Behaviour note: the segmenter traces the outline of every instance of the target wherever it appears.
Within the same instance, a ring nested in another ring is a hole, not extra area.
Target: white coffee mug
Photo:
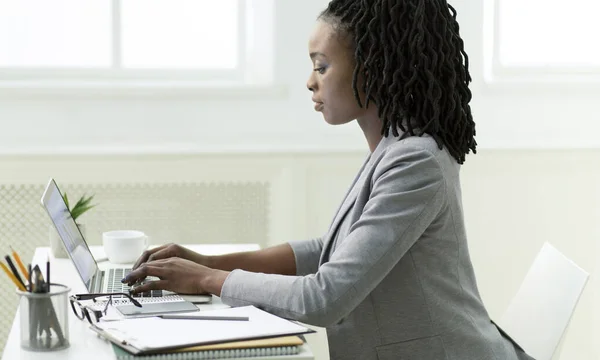
[[[108,257],[109,262],[119,264],[127,264],[135,262],[149,245],[149,238],[142,231],[128,230],[117,230],[105,232],[102,235],[103,244],[106,256]]]

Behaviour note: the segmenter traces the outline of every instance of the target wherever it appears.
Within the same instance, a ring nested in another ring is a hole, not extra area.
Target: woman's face
[[[315,110],[322,112],[326,122],[333,125],[344,124],[360,117],[365,112],[364,108],[359,107],[353,93],[352,81],[355,64],[353,54],[349,43],[344,36],[340,36],[328,22],[319,19],[309,41],[309,52],[313,65],[313,69],[307,83],[307,87],[313,94],[312,99],[315,104]]]

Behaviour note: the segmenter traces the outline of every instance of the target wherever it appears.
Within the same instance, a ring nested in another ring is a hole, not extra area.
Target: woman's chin
[[[321,111],[323,118],[325,121],[327,123],[331,125],[335,125],[339,124],[338,119],[335,117],[333,117],[323,111]]]
[[[348,120],[343,120],[338,118],[334,118],[330,117],[325,114],[323,114],[323,119],[324,117],[325,122],[331,125],[340,125],[345,124],[349,122]]]

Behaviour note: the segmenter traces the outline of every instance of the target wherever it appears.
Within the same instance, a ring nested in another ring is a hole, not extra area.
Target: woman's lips
[[[315,110],[318,111],[322,111],[324,106],[324,104],[320,102],[315,102],[314,107]]]

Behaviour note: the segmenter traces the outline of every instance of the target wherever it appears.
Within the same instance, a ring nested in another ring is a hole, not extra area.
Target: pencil
[[[28,284],[29,286],[28,291],[31,292],[33,291],[32,284],[32,268],[31,264],[28,264]]]
[[[27,291],[25,287],[21,284],[7,267],[4,263],[0,262],[0,266],[18,288],[22,291]]]
[[[23,274],[25,278],[29,278],[29,274],[27,270],[21,260],[21,259],[15,250],[14,250],[11,245],[10,248],[12,250],[12,254],[19,268]]]
[[[5,258],[8,264],[8,265],[17,279],[19,283],[21,283],[25,289],[25,284],[21,278],[9,255],[6,255]]]
[[[175,315],[166,314],[162,315],[158,315],[159,318],[166,319],[171,319],[194,320],[219,320],[240,321],[249,321],[249,317],[237,316],[205,316],[183,315]]]

